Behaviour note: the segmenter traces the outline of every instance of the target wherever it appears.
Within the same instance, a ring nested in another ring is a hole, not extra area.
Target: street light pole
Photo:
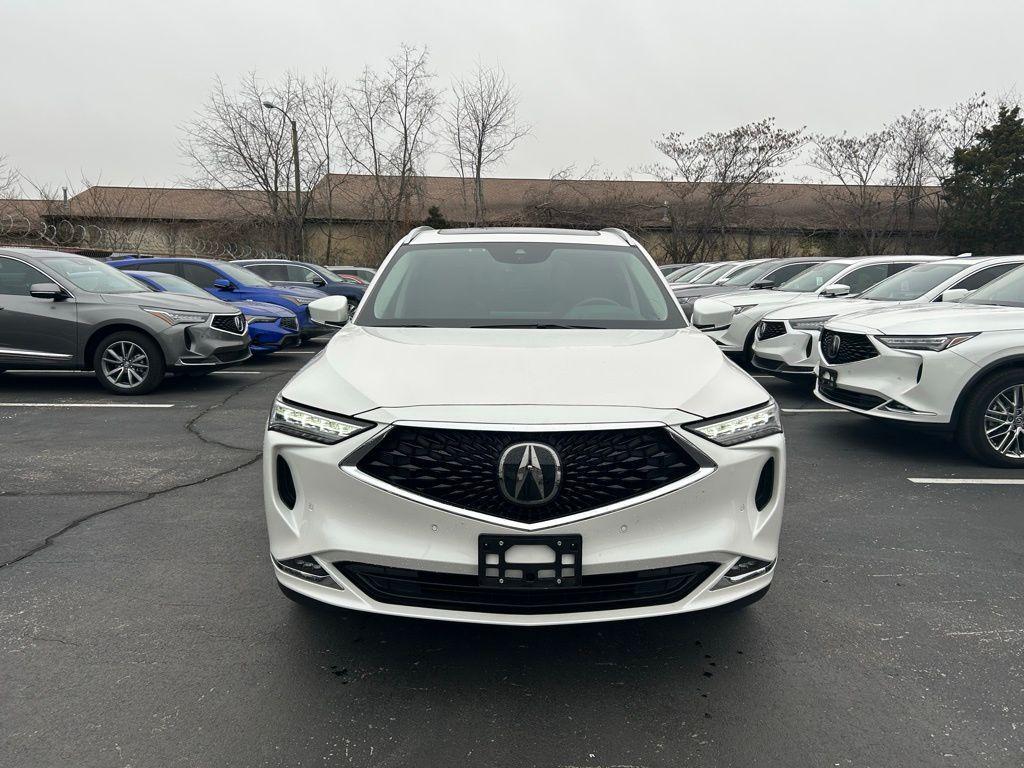
[[[298,232],[298,245],[301,256],[303,248],[303,241],[301,223],[301,199],[300,176],[300,165],[298,147],[297,125],[295,120],[282,108],[269,101],[262,101],[263,106],[267,109],[280,111],[290,123],[294,172],[294,192],[296,225]]]

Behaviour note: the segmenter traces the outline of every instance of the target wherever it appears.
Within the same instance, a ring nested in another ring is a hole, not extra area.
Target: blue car
[[[348,300],[351,313],[357,307],[365,292],[366,286],[344,280],[325,267],[310,263],[283,259],[233,260],[231,264],[241,266],[267,280],[276,286],[314,288],[327,294],[345,296]]]
[[[298,344],[300,340],[298,319],[295,312],[270,303],[243,300],[230,302],[246,316],[250,340],[250,351],[255,354],[272,352],[290,346]],[[125,270],[127,274],[156,291],[207,297],[207,292],[182,278],[171,274],[156,272]]]
[[[211,259],[155,256],[111,259],[107,263],[120,270],[154,272],[175,275],[199,287],[219,299],[232,303],[243,301],[255,301],[273,304],[294,312],[298,316],[300,336],[305,339],[330,333],[331,329],[313,322],[309,315],[308,304],[315,299],[325,297],[325,293],[314,289],[298,287],[277,287],[252,272],[232,264]]]

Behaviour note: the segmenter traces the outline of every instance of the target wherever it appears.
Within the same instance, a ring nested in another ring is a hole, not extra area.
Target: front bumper
[[[819,380],[815,386],[815,394],[820,400],[846,410],[889,420],[936,425],[949,425],[952,421],[957,399],[978,369],[976,365],[951,350],[940,352],[912,352],[892,349],[872,338],[872,343],[879,351],[878,357],[837,365],[822,361],[817,369],[828,368],[836,373],[838,392],[822,392]]]
[[[812,375],[816,366],[819,362],[818,347],[819,331],[794,330],[786,323],[786,333],[767,339],[755,338],[752,349],[754,354],[753,363],[758,368],[774,373],[791,373]]]
[[[734,354],[739,354],[744,352],[750,334],[765,312],[758,312],[757,306],[738,314],[734,314],[729,325],[721,328],[701,329],[706,335],[716,343],[723,352]]]
[[[776,562],[785,488],[785,452],[783,435],[774,435],[727,449],[688,434],[685,439],[709,460],[706,470],[654,497],[591,516],[576,515],[573,522],[554,520],[532,529],[446,508],[396,492],[344,464],[348,456],[388,427],[382,426],[337,445],[325,446],[269,431],[264,443],[264,494],[271,555],[276,562],[312,556],[331,578],[316,584],[275,566],[275,575],[284,586],[315,599],[341,607],[390,615],[492,624],[538,626],[649,617],[705,609],[737,600],[769,585],[774,570],[739,583],[713,589],[741,557]],[[548,535],[580,534],[583,542],[582,569],[584,586],[588,577],[710,563],[710,574],[679,600],[660,604],[602,610],[531,613],[493,612],[435,608],[376,600],[340,571],[344,562],[433,573],[475,575],[478,571],[478,540],[481,534],[520,535],[537,533]],[[278,457],[285,459],[294,479],[296,499],[290,510],[278,494],[276,472]],[[759,510],[753,496],[763,467],[770,458],[775,460],[774,488],[770,500]]]
[[[212,327],[207,323],[199,324],[170,326],[164,333],[165,338],[163,346],[168,350],[169,370],[187,370],[193,368],[216,368],[240,363],[251,357],[249,334],[245,332],[239,334],[222,331]]]
[[[250,348],[252,352],[257,353],[271,352],[298,344],[301,338],[297,328],[287,328],[282,325],[280,320],[273,323],[251,323],[248,328],[251,339]]]

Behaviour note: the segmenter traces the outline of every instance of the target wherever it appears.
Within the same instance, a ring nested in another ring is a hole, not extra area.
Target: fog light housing
[[[320,583],[330,579],[328,572],[310,555],[284,560],[273,559],[276,566],[286,573],[315,583]]]
[[[742,556],[723,576],[711,589],[714,590],[740,584],[768,573],[774,568],[775,561],[766,561]]]

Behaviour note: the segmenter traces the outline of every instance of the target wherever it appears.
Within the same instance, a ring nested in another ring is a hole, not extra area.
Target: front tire
[[[152,391],[162,382],[165,372],[165,365],[161,349],[152,339],[138,332],[125,331],[112,334],[101,341],[94,354],[93,365],[96,377],[106,389],[118,395],[131,396],[143,395]]]
[[[982,463],[997,467],[1024,469],[1024,369],[1012,369],[994,374],[983,381],[969,396],[964,406],[957,428],[957,442],[970,456]]]

